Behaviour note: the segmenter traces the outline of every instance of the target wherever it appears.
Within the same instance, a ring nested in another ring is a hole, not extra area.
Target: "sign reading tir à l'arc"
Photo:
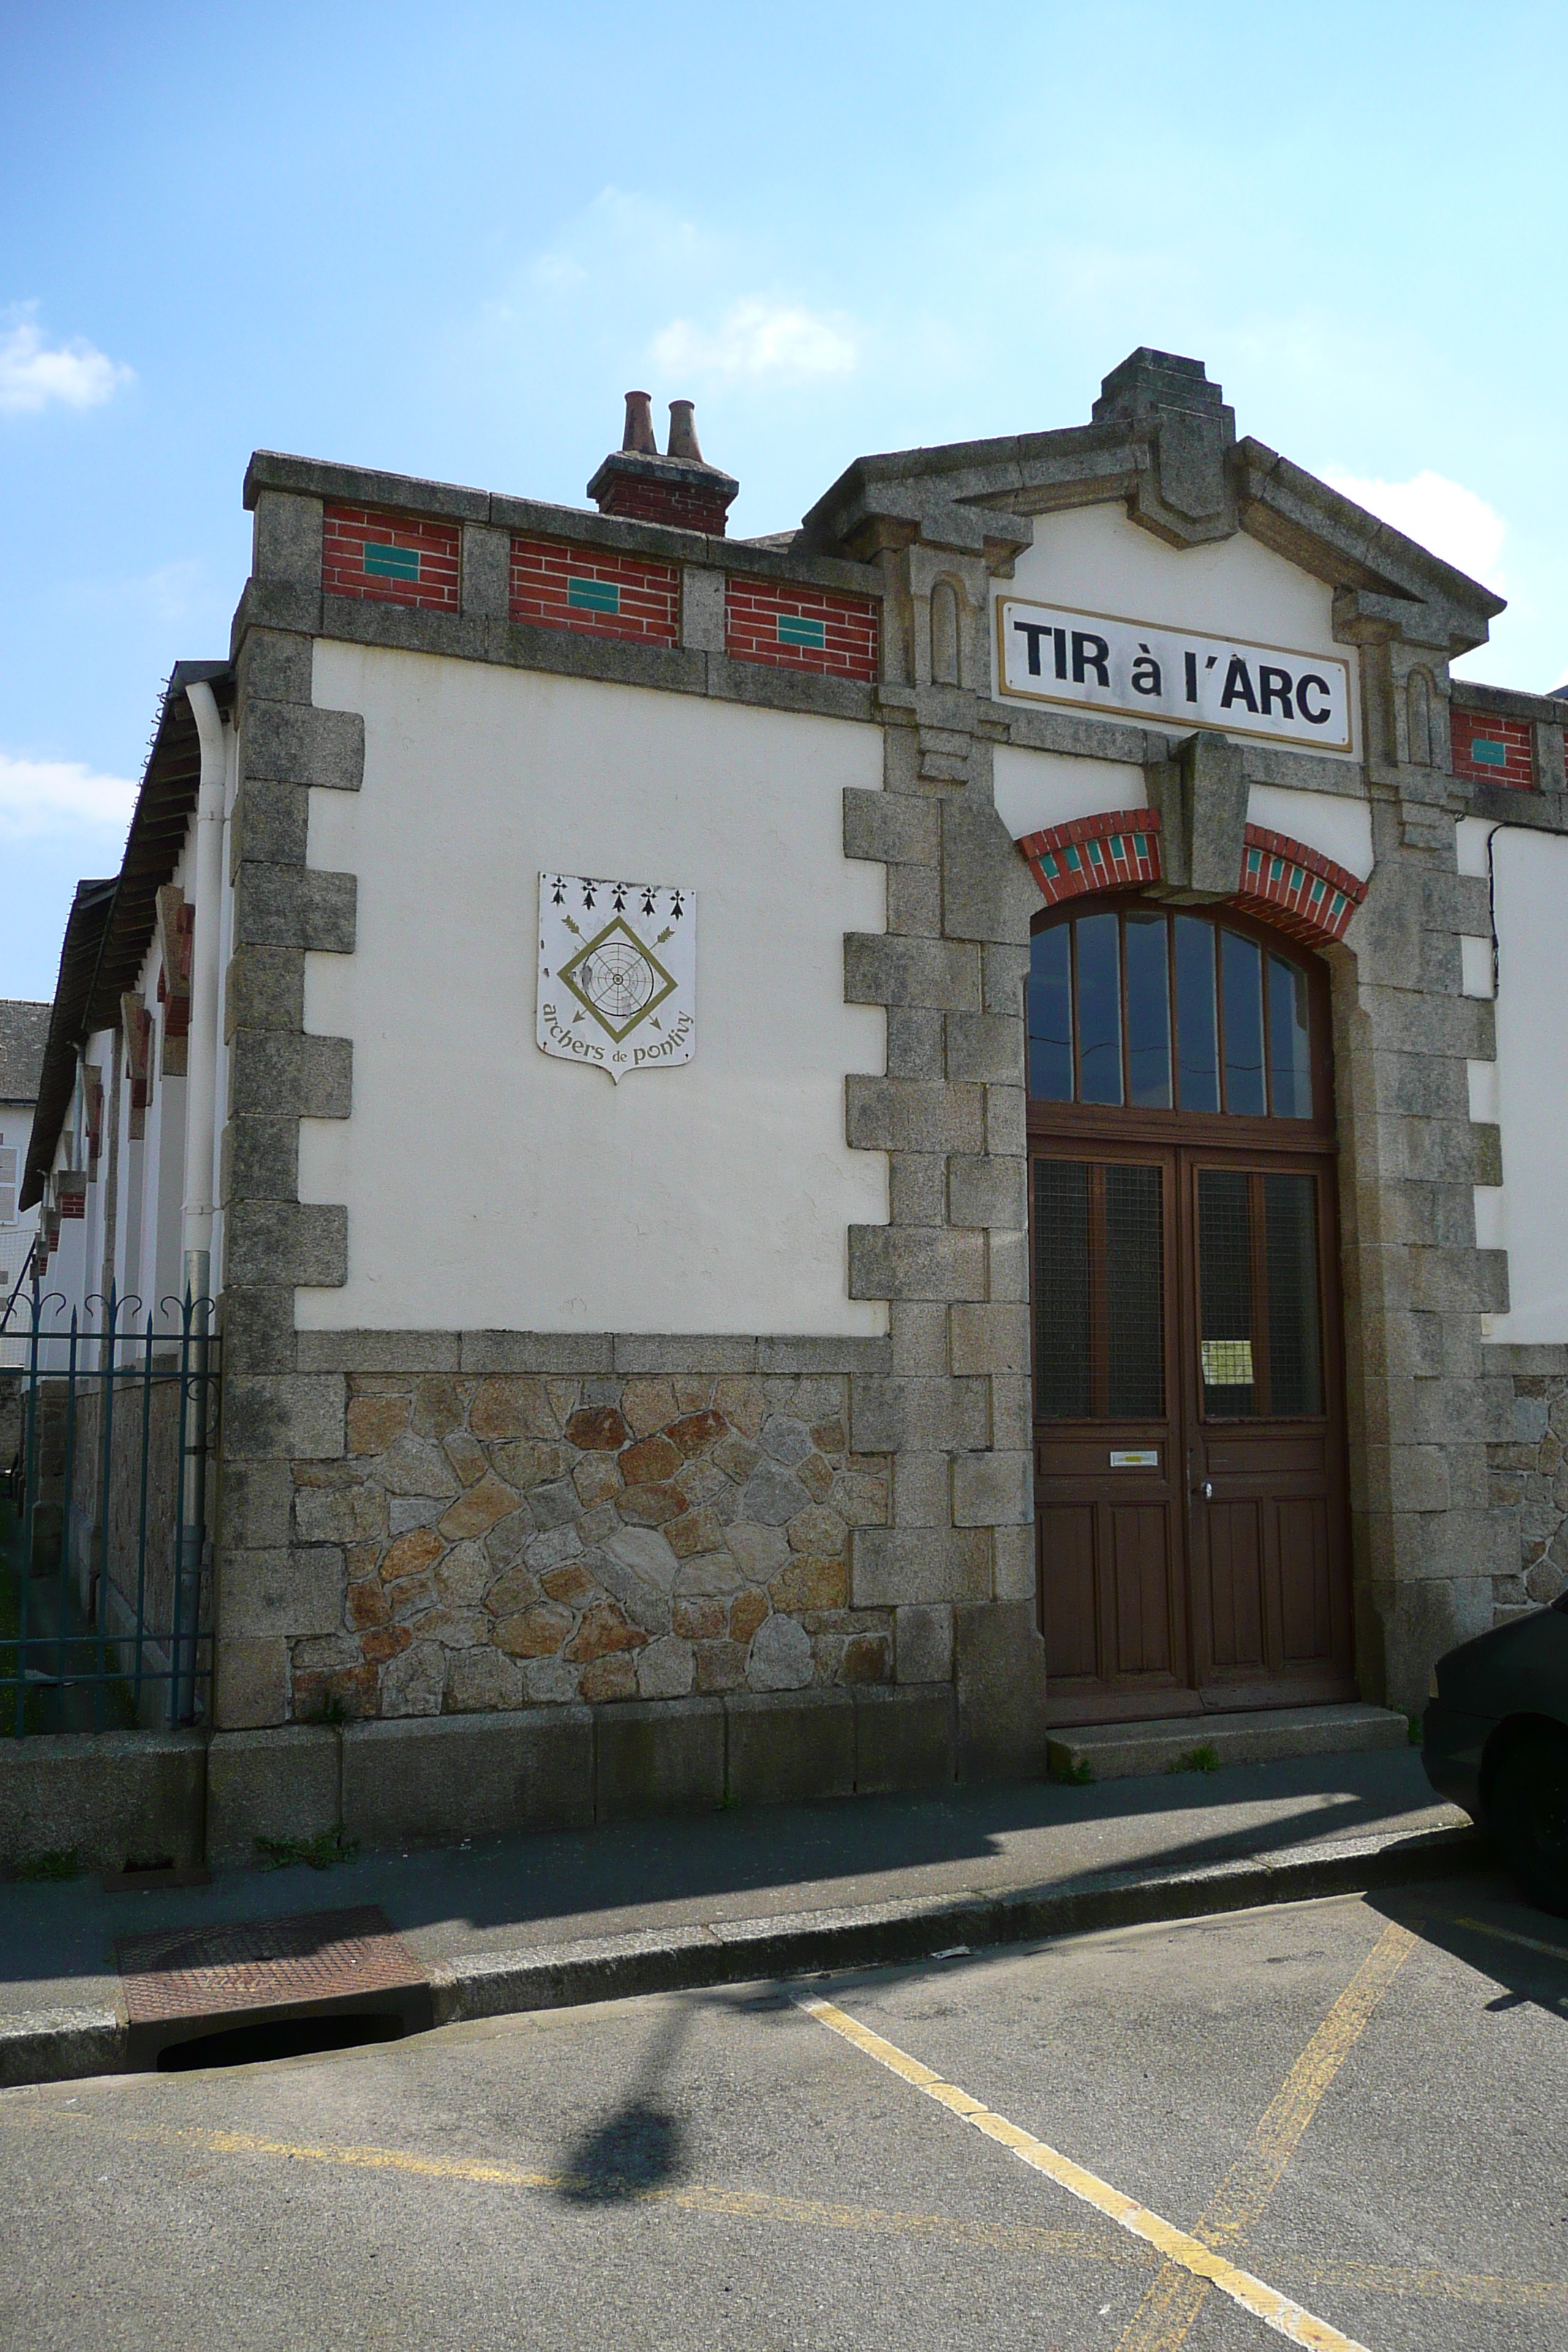
[[[1003,598],[997,604],[1001,691],[1009,696],[1140,718],[1213,727],[1232,734],[1267,737],[1340,753],[1352,749],[1350,665],[1343,658],[1245,642],[1067,608]]]
[[[696,1047],[695,969],[696,894],[682,887],[552,873],[540,874],[537,1044],[545,1054],[605,1070],[616,1080],[634,1070],[668,1067],[692,1060]]]

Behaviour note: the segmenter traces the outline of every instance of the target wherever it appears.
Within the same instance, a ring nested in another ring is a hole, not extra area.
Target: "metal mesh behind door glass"
[[[1322,1411],[1314,1179],[1309,1174],[1271,1174],[1264,1177],[1264,1219],[1268,1312],[1270,1411],[1276,1414],[1318,1414]]]
[[[1238,1171],[1206,1169],[1197,1172],[1201,1383],[1205,1417],[1224,1419],[1253,1416],[1258,1411],[1253,1362],[1251,1230],[1248,1176]]]
[[[1089,1170],[1086,1163],[1042,1159],[1034,1161],[1035,1231],[1036,1412],[1044,1419],[1086,1418],[1090,1412]]]
[[[1163,1170],[1157,1166],[1111,1163],[1103,1170],[1105,1213],[1105,1315],[1108,1415],[1111,1418],[1152,1418],[1163,1416]]]
[[[1164,1409],[1163,1170],[1158,1166],[1041,1159],[1034,1162],[1036,1413],[1043,1420],[1163,1418]]]

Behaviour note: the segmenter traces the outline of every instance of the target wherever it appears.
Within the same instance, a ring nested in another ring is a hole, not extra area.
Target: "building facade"
[[[342,1755],[448,1753],[458,1717],[556,1756],[533,1780],[680,1801],[1040,1769],[1051,1726],[1362,1696],[1413,1708],[1442,1649],[1567,1581],[1568,1271],[1554,1194],[1563,1112],[1563,704],[1452,679],[1500,601],[1236,427],[1199,363],[1142,351],[1110,374],[1087,425],[857,460],[789,534],[731,541],[731,478],[702,461],[685,403],[661,456],[640,394],[582,510],[259,452],[245,482],[256,547],[226,663],[184,666],[170,682],[120,883],[75,910],[26,1181],[57,1250],[78,1188],[82,1283],[160,1297],[211,1286],[225,1349],[211,1718],[221,1738],[346,1724]],[[538,1793],[530,1818],[582,1816]]]

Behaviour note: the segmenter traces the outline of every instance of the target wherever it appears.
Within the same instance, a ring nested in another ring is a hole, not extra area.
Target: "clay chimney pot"
[[[651,414],[651,400],[648,392],[633,390],[626,394],[626,422],[622,446],[623,451],[657,456],[657,443]]]
[[[700,464],[704,462],[694,426],[694,403],[687,398],[669,403],[670,424],[668,448],[668,457]]]

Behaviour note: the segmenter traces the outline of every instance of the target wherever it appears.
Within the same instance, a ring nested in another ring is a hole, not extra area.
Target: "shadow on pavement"
[[[668,2011],[647,2045],[635,2078],[616,2107],[573,2143],[565,2155],[566,2178],[558,2193],[564,2202],[578,2206],[621,2200],[647,2194],[679,2179],[684,2168],[685,2131],[682,2119],[660,2103],[660,2088],[689,2029],[690,2012],[684,2001]]]
[[[1459,1883],[1441,1883],[1365,1895],[1368,1907],[1417,1932],[1425,1944],[1445,1953],[1504,1990],[1479,2004],[1487,2012],[1500,2016],[1525,2004],[1538,2007],[1561,2023],[1568,2024],[1568,1920],[1537,1910],[1521,1899],[1501,1872]]]

